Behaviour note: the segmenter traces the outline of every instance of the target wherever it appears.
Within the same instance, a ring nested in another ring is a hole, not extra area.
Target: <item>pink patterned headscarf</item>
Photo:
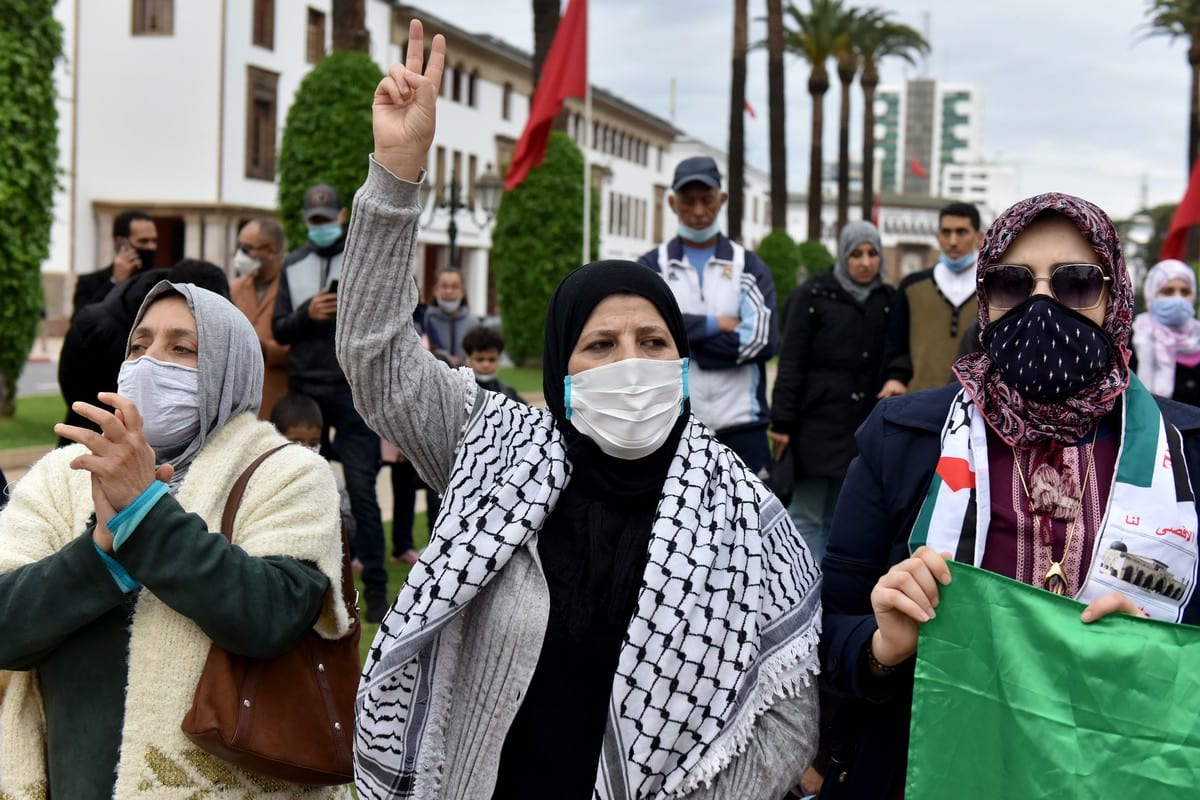
[[[1158,322],[1149,310],[1135,317],[1133,325],[1133,344],[1138,356],[1138,377],[1152,393],[1165,397],[1172,397],[1175,387],[1176,362],[1192,368],[1200,363],[1200,320],[1193,318],[1178,327],[1169,326]],[[1196,277],[1191,267],[1182,261],[1170,259],[1159,262],[1152,267],[1144,282],[1143,294],[1147,307],[1152,306],[1160,290],[1171,280],[1180,279],[1186,283],[1195,297]]]
[[[1045,442],[1074,443],[1114,407],[1117,399],[1129,384],[1130,337],[1134,302],[1133,289],[1115,228],[1109,217],[1093,203],[1067,194],[1046,193],[1019,201],[999,216],[987,230],[977,261],[977,275],[992,264],[1000,263],[1006,251],[1026,228],[1042,214],[1058,213],[1072,222],[1096,253],[1100,264],[1108,269],[1111,278],[1103,327],[1113,341],[1109,367],[1076,394],[1058,401],[1041,402],[1026,398],[1003,380],[985,351],[961,357],[953,366],[954,373],[991,428],[1006,442],[1019,448]],[[980,288],[978,292],[980,334],[990,323],[986,301]]]

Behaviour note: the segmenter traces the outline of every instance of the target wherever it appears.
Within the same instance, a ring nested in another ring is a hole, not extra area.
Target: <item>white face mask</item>
[[[453,314],[457,312],[461,305],[461,299],[447,300],[439,297],[437,300],[439,307],[448,314]]]
[[[173,447],[190,441],[199,433],[200,423],[198,404],[198,372],[196,368],[160,361],[148,356],[142,356],[135,360],[122,362],[118,379],[118,394],[133,402],[143,418],[143,435],[153,448]]]
[[[565,404],[567,418],[575,428],[595,442],[604,453],[612,457],[628,460],[641,458],[657,450],[665,441],[682,410],[687,394],[687,359],[665,360],[631,358],[570,375],[565,378]]]
[[[262,265],[261,260],[251,258],[248,254],[238,249],[234,255],[232,263],[235,271],[238,276],[254,275],[258,272]]]

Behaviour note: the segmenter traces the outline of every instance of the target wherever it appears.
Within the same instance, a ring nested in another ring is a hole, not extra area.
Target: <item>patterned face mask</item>
[[[1045,402],[1054,402],[1073,395],[1093,381],[1108,365],[1113,344],[1109,334],[1089,319],[1044,295],[1037,295],[1014,308],[986,327],[981,337],[985,350],[1005,382],[1027,399]]]

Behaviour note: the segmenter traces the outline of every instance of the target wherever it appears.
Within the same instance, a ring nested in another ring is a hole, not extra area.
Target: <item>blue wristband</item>
[[[169,485],[157,480],[152,483],[131,503],[114,516],[109,522],[107,527],[114,537],[114,551],[119,550],[161,496],[169,492]]]
[[[119,562],[93,542],[96,551],[100,556],[110,574],[122,592],[126,594],[141,588],[141,584],[129,574]]]

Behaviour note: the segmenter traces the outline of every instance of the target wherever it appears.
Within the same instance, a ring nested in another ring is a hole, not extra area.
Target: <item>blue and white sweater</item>
[[[703,282],[684,254],[682,239],[675,237],[643,255],[638,262],[660,273],[671,287],[682,311],[690,345],[689,390],[693,413],[716,432],[768,424],[765,364],[778,351],[778,334],[775,314],[776,292],[769,268],[756,254],[720,234],[714,254],[705,265]],[[734,332],[719,332],[716,316],[734,316],[742,320]]]

